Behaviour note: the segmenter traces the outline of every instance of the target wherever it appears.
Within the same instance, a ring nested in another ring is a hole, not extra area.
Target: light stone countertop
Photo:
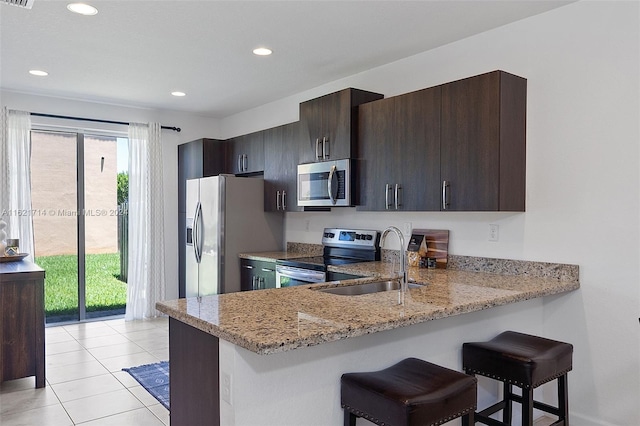
[[[259,354],[271,354],[359,336],[545,296],[579,289],[578,266],[570,265],[478,258],[465,258],[461,263],[474,270],[431,269],[409,268],[409,280],[427,285],[410,289],[403,305],[398,305],[398,291],[391,291],[355,296],[342,296],[316,291],[320,288],[369,282],[393,276],[390,262],[370,262],[329,268],[336,271],[366,275],[366,278],[277,289],[261,290],[195,298],[158,302],[155,308],[171,317],[212,335]],[[475,271],[485,265],[490,270],[505,268],[502,274]],[[275,258],[264,255],[265,261]],[[281,258],[282,253],[272,253]]]

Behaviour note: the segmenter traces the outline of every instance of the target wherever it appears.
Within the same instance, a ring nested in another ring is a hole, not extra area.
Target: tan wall
[[[32,132],[31,172],[32,200],[36,256],[67,254],[77,254],[77,198],[76,147],[74,134]],[[103,139],[85,136],[85,199],[86,253],[117,253],[117,192],[117,149],[116,140],[111,138]],[[101,160],[104,156],[104,167],[101,171]]]

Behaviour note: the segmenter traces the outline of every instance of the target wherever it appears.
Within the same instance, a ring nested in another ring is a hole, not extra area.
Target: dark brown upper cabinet
[[[263,172],[264,168],[264,148],[263,141],[264,131],[260,131],[236,137],[228,140],[230,144],[228,164],[232,174],[245,175]]]
[[[359,201],[358,210],[371,210],[375,211],[392,210],[421,211],[439,209],[440,151],[440,113],[441,91],[440,86],[414,92],[361,105],[359,118],[360,154],[358,165]]]
[[[292,123],[272,128],[264,131],[264,150],[265,162],[264,172],[265,188],[264,211],[298,211],[296,192],[297,188],[297,172],[299,139],[300,129],[299,122]]]
[[[300,108],[301,141],[299,147],[299,163],[307,163],[356,157],[357,123],[358,105],[383,98],[383,95],[358,89],[349,88],[301,103]]]
[[[442,85],[441,158],[441,176],[443,196],[443,210],[462,211],[525,211],[526,127],[526,106],[527,80],[500,70]]]
[[[359,210],[476,211],[525,211],[526,79],[501,71],[485,74],[359,106]]]

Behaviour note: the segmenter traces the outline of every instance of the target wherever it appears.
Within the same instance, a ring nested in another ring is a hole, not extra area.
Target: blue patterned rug
[[[128,368],[123,368],[122,370],[127,372],[137,381],[168,410],[170,409],[169,390],[169,361],[163,361],[158,363],[144,365]]]

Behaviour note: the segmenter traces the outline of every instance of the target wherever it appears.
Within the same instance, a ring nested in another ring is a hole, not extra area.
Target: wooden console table
[[[44,301],[44,285],[45,271],[34,263],[22,260],[13,262],[0,262],[0,382],[31,376],[35,376],[37,389],[45,386],[45,345],[44,328],[45,324]]]

